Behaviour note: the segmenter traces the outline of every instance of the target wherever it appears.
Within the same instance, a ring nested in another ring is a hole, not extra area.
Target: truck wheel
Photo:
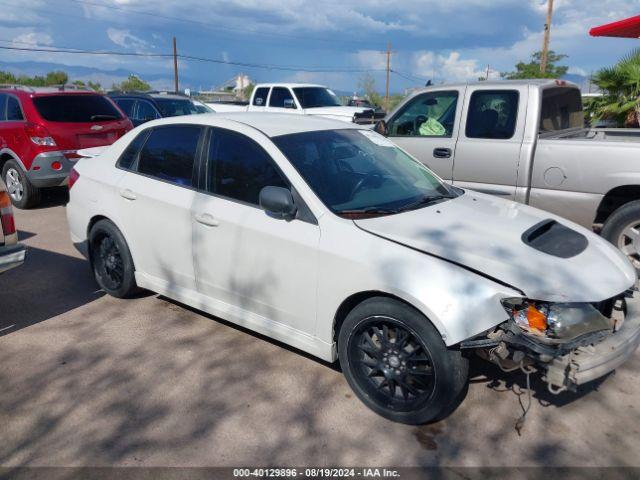
[[[606,221],[600,234],[612,243],[625,253],[635,268],[640,272],[640,199],[626,204],[616,210]]]
[[[40,202],[41,190],[33,186],[22,169],[15,160],[8,160],[5,164],[2,171],[2,176],[4,180],[13,205],[18,208],[25,209],[35,206]]]
[[[123,235],[113,223],[107,220],[99,220],[91,229],[89,233],[89,252],[90,260],[96,281],[103,290],[110,295],[119,298],[125,298],[131,296],[139,290],[135,281],[135,269],[133,260]]]
[[[397,300],[384,297],[374,297],[359,304],[347,316],[340,329],[338,343],[340,365],[349,384],[359,399],[375,412],[390,420],[413,425],[425,423],[436,419],[452,404],[458,400],[467,383],[468,371],[468,361],[459,351],[447,349],[439,333],[423,315],[411,307]]]

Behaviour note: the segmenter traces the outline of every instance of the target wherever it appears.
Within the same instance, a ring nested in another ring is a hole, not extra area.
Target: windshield
[[[41,116],[46,120],[52,122],[84,123],[117,120],[121,119],[122,115],[112,102],[106,98],[100,95],[89,95],[85,94],[79,95],[63,94],[65,95],[36,96],[33,100],[35,106]]]
[[[300,104],[303,109],[309,108],[324,107],[341,106],[340,102],[336,95],[329,89],[321,87],[300,87],[296,88],[292,88]]]
[[[294,166],[324,204],[336,214],[350,218],[358,218],[396,213],[425,206],[434,201],[440,201],[457,195],[423,165],[406,154],[386,138],[370,130],[343,129],[339,130],[317,131],[286,135],[273,138],[274,142]]]
[[[195,114],[199,113],[193,102],[187,99],[158,98],[154,98],[155,101],[163,117],[177,116]]]

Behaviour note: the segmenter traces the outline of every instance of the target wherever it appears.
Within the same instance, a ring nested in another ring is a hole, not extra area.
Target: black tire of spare
[[[14,206],[21,209],[28,209],[37,206],[41,200],[41,189],[37,188],[30,182],[22,168],[15,160],[8,160],[5,164],[2,170],[2,178],[6,183],[7,172],[11,169],[15,170],[18,174],[20,178],[20,182],[23,188],[23,197],[19,200],[11,199]]]
[[[461,401],[468,382],[468,359],[457,350],[447,348],[440,334],[427,318],[414,308],[396,299],[384,297],[374,297],[364,301],[358,305],[348,314],[340,328],[338,340],[338,351],[341,368],[350,386],[359,399],[376,413],[392,421],[414,425],[440,420],[442,416],[450,414]],[[413,411],[397,411],[377,401],[369,395],[356,378],[358,374],[350,363],[348,349],[350,338],[357,330],[359,324],[369,318],[382,316],[394,319],[414,332],[429,351],[435,373],[435,384],[431,396],[426,404]]]
[[[97,282],[102,289],[109,295],[119,298],[125,298],[130,297],[140,290],[135,281],[135,268],[131,254],[123,235],[117,227],[109,220],[100,220],[93,225],[89,233],[89,254],[92,271]],[[117,288],[111,288],[106,284],[99,271],[96,260],[100,243],[106,237],[110,237],[114,242],[119,252],[123,266],[123,278],[120,284]]]
[[[637,221],[640,225],[640,200],[636,200],[623,205],[613,212],[605,222],[601,232],[601,236],[611,242],[614,246],[618,247],[618,240],[624,228],[631,223]]]

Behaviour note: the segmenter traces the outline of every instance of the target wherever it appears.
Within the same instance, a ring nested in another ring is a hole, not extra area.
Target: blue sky
[[[371,70],[381,91],[384,87],[385,56],[381,52],[390,41],[394,52],[392,68],[412,80],[393,74],[391,86],[396,91],[423,83],[422,79],[435,76],[436,82],[474,80],[490,66],[492,76],[512,68],[518,60],[526,60],[533,51],[540,49],[546,6],[546,0],[406,0],[402,2],[374,0],[233,0],[217,1],[195,0],[0,0],[0,46],[49,46],[129,52],[171,53],[171,36],[177,36],[179,53],[196,56],[242,62],[311,68],[326,67],[333,72],[280,71],[180,60],[181,87],[211,88],[241,72],[258,81],[304,81],[324,83],[343,91],[355,91],[363,73],[343,70]],[[611,64],[634,47],[640,47],[640,40],[592,38],[587,33],[590,27],[640,13],[640,0],[555,0],[551,47],[570,56],[566,61],[571,73],[586,75],[600,67]],[[158,88],[172,87],[172,60],[159,58],[93,56],[0,50],[0,68],[32,74],[55,64],[72,72],[74,78],[97,80],[107,86],[132,72],[148,79]]]

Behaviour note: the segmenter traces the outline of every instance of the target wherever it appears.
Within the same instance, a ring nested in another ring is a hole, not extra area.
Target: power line
[[[396,70],[391,69],[391,72],[405,79],[413,82],[417,82],[421,83],[429,80],[431,80],[425,77],[422,77],[411,74],[402,73]]]
[[[246,62],[231,61],[181,54],[176,58],[187,60],[252,68],[287,71],[318,73],[362,73],[367,72],[384,71],[381,69],[372,69],[332,66],[311,66],[289,65],[262,64]],[[128,52],[97,50],[88,50],[50,46],[36,46],[29,47],[7,46],[0,46],[0,49],[5,50],[33,52],[59,53],[89,55],[123,56],[130,57],[167,58],[175,57],[173,54],[168,54],[145,52]],[[0,40],[3,42],[8,42],[8,40]]]

